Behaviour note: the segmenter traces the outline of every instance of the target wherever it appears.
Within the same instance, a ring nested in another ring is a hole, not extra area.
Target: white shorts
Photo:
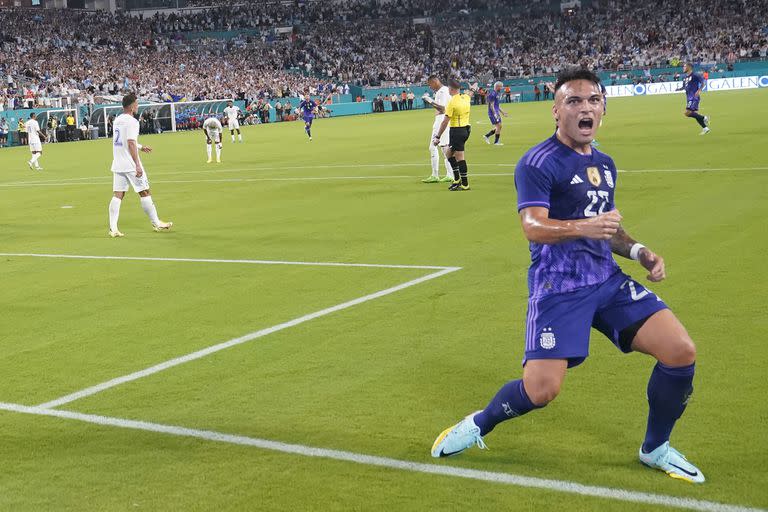
[[[444,118],[443,114],[435,117],[435,120],[433,124],[433,128],[430,137],[430,145],[432,145],[433,136],[437,134]],[[449,146],[449,128],[446,128],[442,135],[440,139],[439,146]]]
[[[207,132],[208,137],[214,142],[218,142],[218,141],[220,137],[220,133],[218,129],[208,129]]]
[[[148,178],[146,171],[142,174],[141,178],[137,178],[134,170],[133,172],[119,173],[115,172],[113,180],[113,191],[122,192],[127,192],[130,184],[136,193],[150,189]]]
[[[233,130],[241,128],[238,120],[228,120],[228,125],[230,130]]]
[[[29,146],[30,152],[42,152],[42,143],[38,142],[34,143],[29,143]]]

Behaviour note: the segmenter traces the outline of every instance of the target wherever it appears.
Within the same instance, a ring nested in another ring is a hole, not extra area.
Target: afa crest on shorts
[[[548,350],[553,349],[556,345],[556,338],[554,333],[553,333],[551,328],[545,328],[540,335],[540,346],[544,349]]]
[[[602,180],[600,172],[597,167],[587,167],[586,172],[587,170],[587,176],[591,184],[596,187],[600,186]]]

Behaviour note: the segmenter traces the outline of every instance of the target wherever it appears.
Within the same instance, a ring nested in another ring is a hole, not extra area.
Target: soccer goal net
[[[230,100],[226,99],[169,103],[144,103],[139,105],[137,117],[140,123],[140,133],[161,133],[165,131],[175,131],[187,129],[194,129],[200,127],[205,119],[212,115],[220,115]],[[108,137],[112,135],[111,125],[114,120],[123,110],[120,105],[113,105],[96,108],[91,116],[91,125],[99,127],[99,137]]]

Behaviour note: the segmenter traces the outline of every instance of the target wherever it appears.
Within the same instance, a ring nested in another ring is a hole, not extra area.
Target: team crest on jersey
[[[610,188],[614,188],[614,183],[612,175],[610,171],[610,170],[605,169],[607,170],[604,170],[604,174],[605,180],[607,184]]]
[[[551,328],[545,328],[542,332],[540,336],[540,346],[544,349],[549,350],[553,349],[556,345],[556,338],[554,333],[553,333]]]
[[[590,182],[593,186],[598,187],[602,182],[601,176],[599,171],[597,167],[587,167],[586,172],[587,170],[587,175]]]

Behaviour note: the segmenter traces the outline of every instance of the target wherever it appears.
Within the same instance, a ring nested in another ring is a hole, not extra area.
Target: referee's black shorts
[[[451,127],[449,131],[449,147],[454,151],[465,151],[465,144],[469,137],[471,129],[470,125],[460,127]]]

